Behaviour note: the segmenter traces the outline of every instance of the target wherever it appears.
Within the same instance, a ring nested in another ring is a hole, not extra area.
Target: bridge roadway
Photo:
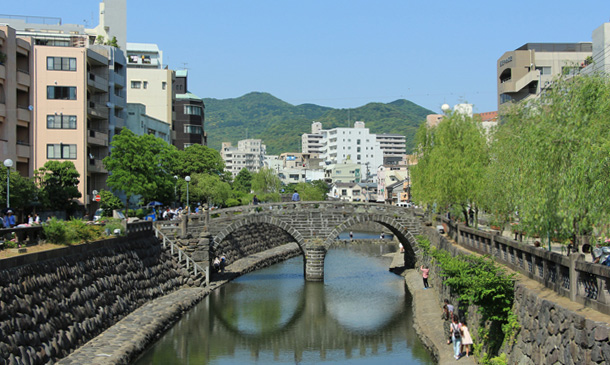
[[[200,214],[191,214],[180,222],[182,233],[198,238],[204,231],[211,235],[210,250],[214,251],[229,235],[241,229],[256,226],[260,229],[267,227],[276,227],[287,233],[300,247],[305,257],[305,265],[306,281],[323,281],[324,269],[324,257],[328,248],[340,233],[347,231],[353,226],[360,223],[373,222],[379,223],[392,233],[405,248],[405,263],[408,269],[415,264],[416,241],[414,236],[421,233],[421,224],[412,209],[383,204],[334,201],[320,201],[318,202],[287,202],[242,206],[210,211]],[[162,222],[161,229],[165,230],[172,229],[169,225]]]

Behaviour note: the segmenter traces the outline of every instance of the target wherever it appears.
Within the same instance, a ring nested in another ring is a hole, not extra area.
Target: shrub
[[[104,230],[105,230],[111,234],[115,234],[114,233],[116,229],[120,229],[120,235],[122,236],[126,234],[125,229],[125,227],[120,219],[109,219],[105,221]]]
[[[64,224],[56,218],[52,218],[50,221],[43,225],[43,232],[46,240],[52,243],[59,244],[67,244],[66,237],[66,232],[67,230]]]

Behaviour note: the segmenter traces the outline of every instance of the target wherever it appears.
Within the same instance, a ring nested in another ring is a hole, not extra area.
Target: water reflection
[[[379,256],[379,245],[358,245],[357,250],[341,247],[330,250],[326,258],[324,283],[308,283],[303,280],[303,258],[296,258],[263,270],[249,274],[215,291],[181,320],[146,354],[139,360],[138,364],[226,364],[256,362],[297,363],[317,363],[322,361],[368,363],[432,364],[432,359],[419,342],[412,328],[410,296],[406,290],[403,279],[388,272],[389,259]]]

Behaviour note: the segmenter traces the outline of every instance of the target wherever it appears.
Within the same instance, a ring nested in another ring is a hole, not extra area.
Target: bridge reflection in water
[[[261,363],[317,363],[325,361],[338,362],[421,364],[432,364],[433,360],[420,342],[412,327],[411,298],[402,278],[388,272],[388,259],[379,256],[379,245],[358,245],[357,249],[332,248],[327,255],[325,283],[303,281],[302,256],[237,279],[214,292],[187,314],[147,353],[139,360],[138,364],[190,364]],[[394,249],[393,245],[384,246],[386,252]]]

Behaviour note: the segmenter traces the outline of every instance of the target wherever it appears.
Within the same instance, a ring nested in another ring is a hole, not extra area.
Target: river
[[[434,364],[433,358],[422,345],[412,326],[411,297],[402,278],[388,271],[391,259],[382,255],[396,250],[394,243],[382,244],[339,245],[329,250],[325,262],[325,283],[305,282],[303,274],[303,257],[298,257],[243,276],[217,289],[191,310],[148,351],[135,364],[241,364],[245,363],[310,364],[326,362],[336,364]]]

